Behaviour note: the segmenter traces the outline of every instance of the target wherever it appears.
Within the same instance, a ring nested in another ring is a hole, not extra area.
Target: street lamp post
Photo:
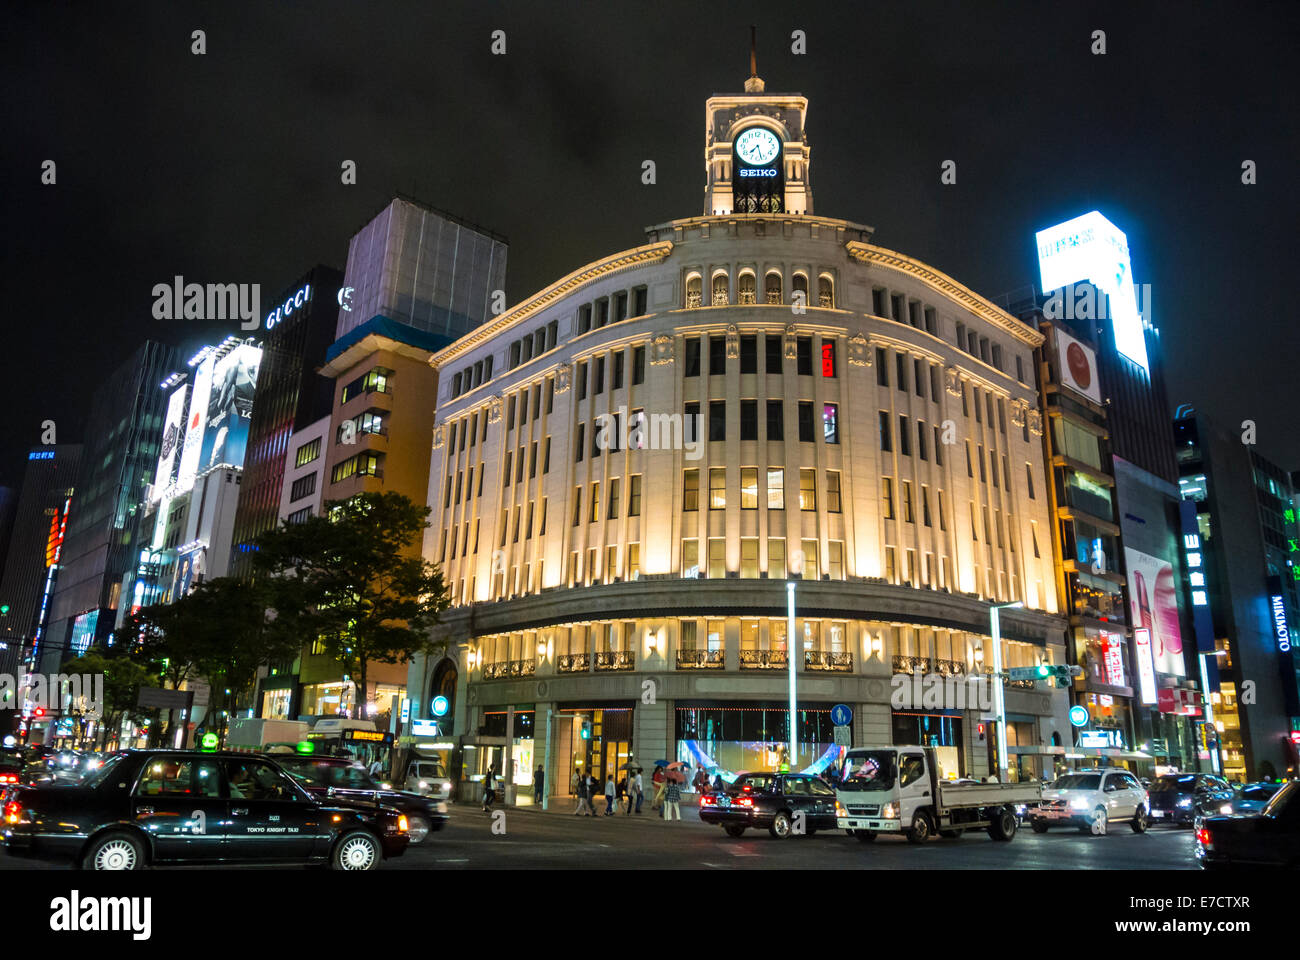
[[[792,770],[796,760],[796,676],[795,653],[795,593],[796,585],[794,580],[788,580],[787,585],[787,644],[789,713],[789,762]]]
[[[1205,723],[1209,726],[1213,724],[1213,712],[1208,685],[1207,656],[1206,652],[1199,652],[1198,656],[1205,713]],[[1209,751],[1214,774],[1221,774],[1221,765],[1219,751],[1217,747]],[[1225,656],[1227,651],[1217,650],[1209,655],[1213,656]],[[1207,730],[1206,739],[1208,748],[1210,740],[1209,730]],[[1216,745],[1218,740],[1216,731],[1215,739]]]
[[[1003,668],[1000,641],[1000,621],[999,610],[1006,608],[1016,608],[1024,606],[1023,602],[1016,602],[990,606],[991,633],[993,650],[994,693],[995,725],[996,729],[998,762],[998,778],[1000,782],[1007,782],[1008,766],[1005,716]]]

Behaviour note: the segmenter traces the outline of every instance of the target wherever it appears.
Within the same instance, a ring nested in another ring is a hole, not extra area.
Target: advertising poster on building
[[[154,497],[160,497],[171,481],[183,439],[185,404],[189,385],[183,385],[175,390],[169,398],[154,483]]]
[[[199,366],[195,376],[188,417],[185,428],[180,457],[180,464],[176,489],[177,495],[191,489],[198,471],[204,436],[215,361],[210,357]]]
[[[242,466],[245,453],[261,354],[260,348],[242,344],[216,363],[212,373],[210,390],[207,401],[207,427],[203,439],[200,469],[205,471],[220,464]]]
[[[1061,384],[1098,404],[1102,402],[1095,351],[1085,345],[1059,328],[1055,330]]]
[[[1181,677],[1186,675],[1177,604],[1177,592],[1172,565],[1168,562],[1127,547],[1125,551],[1132,608],[1131,621],[1134,628],[1149,630],[1151,649],[1155,670],[1159,673]]]
[[[180,598],[187,595],[190,591],[202,578],[204,571],[205,547],[198,547],[178,555],[175,571],[175,578],[172,595],[170,602],[175,602]]]

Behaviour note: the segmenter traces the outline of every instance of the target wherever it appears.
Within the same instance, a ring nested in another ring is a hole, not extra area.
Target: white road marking
[[[454,863],[469,862],[468,858],[460,859],[445,859],[441,858],[436,861],[442,863]]]
[[[720,865],[716,864],[702,861],[701,863],[705,866],[713,868],[720,868],[718,869],[724,868]]]

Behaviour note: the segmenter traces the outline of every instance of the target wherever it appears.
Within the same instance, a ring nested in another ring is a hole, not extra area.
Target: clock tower
[[[766,94],[764,81],[756,75],[756,56],[751,48],[751,76],[745,81],[745,94],[712,96],[706,103],[706,166],[705,215],[756,214],[809,214],[813,213],[811,192],[808,180],[809,152],[804,126],[808,99],[798,94]]]

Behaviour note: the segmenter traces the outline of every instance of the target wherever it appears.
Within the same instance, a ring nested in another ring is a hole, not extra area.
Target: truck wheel
[[[746,829],[744,826],[732,825],[728,825],[723,828],[726,835],[733,838],[739,838],[744,834]]]
[[[1136,809],[1134,817],[1130,823],[1130,827],[1135,834],[1140,834],[1145,832],[1148,827],[1148,823],[1146,811],[1144,807],[1140,805]]]
[[[774,838],[781,839],[786,839],[790,838],[792,826],[790,816],[787,811],[778,811],[775,815],[769,831]]]
[[[1047,823],[1038,819],[1036,819],[1031,822],[1031,829],[1036,834],[1044,834],[1048,832],[1048,827]]]
[[[919,844],[928,840],[933,833],[933,826],[927,813],[919,811],[915,816],[907,836],[909,842]]]
[[[859,842],[872,842],[876,840],[878,834],[874,831],[869,831],[860,829],[856,831],[855,835]]]
[[[1017,830],[1018,824],[1014,811],[1005,808],[995,815],[988,829],[989,836],[996,841],[1008,842],[1012,840]]]

